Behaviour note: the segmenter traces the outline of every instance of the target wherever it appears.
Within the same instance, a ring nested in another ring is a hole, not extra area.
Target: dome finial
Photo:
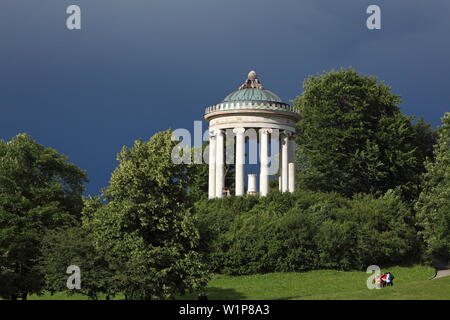
[[[252,71],[249,72],[247,79],[239,88],[239,90],[250,88],[254,88],[263,90],[264,88],[258,80],[256,72],[252,70]]]
[[[253,80],[257,79],[257,75],[255,71],[253,70],[249,72],[248,77],[249,80]]]

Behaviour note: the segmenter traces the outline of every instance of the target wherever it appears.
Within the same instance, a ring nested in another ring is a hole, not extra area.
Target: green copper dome
[[[268,90],[255,88],[246,88],[239,90],[235,91],[226,96],[222,102],[236,102],[241,101],[239,102],[250,101],[260,101],[275,102],[282,103],[282,99],[272,92]]]
[[[214,117],[220,117],[226,114],[245,113],[273,113],[286,115],[291,118],[298,120],[299,118],[299,114],[295,107],[283,102],[279,96],[270,91],[265,89],[259,81],[255,71],[251,71],[248,75],[247,80],[235,91],[226,96],[223,101],[218,104],[210,106],[205,109],[205,119],[208,121]]]

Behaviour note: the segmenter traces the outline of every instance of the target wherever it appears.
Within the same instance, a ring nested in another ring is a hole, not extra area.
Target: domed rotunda
[[[236,167],[235,177],[236,196],[244,195],[244,185],[245,145],[246,139],[255,139],[259,147],[259,163],[260,167],[259,192],[262,196],[267,195],[269,188],[269,162],[276,162],[279,175],[279,187],[282,192],[293,192],[295,188],[295,124],[300,118],[299,114],[294,107],[284,102],[274,93],[265,89],[259,81],[255,71],[251,71],[248,75],[247,80],[235,91],[226,96],[222,102],[206,108],[204,117],[209,123],[210,144],[209,149],[209,198],[220,198],[225,194],[224,171],[225,157],[227,157],[227,163],[235,163]],[[256,175],[248,175],[248,194],[256,194]],[[273,147],[270,153],[274,156],[269,158],[269,146]],[[225,140],[227,144],[227,154],[225,154]],[[279,143],[270,143],[271,140]],[[229,155],[233,158],[230,162]]]

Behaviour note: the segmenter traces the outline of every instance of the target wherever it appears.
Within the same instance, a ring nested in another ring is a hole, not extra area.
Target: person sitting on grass
[[[381,277],[379,273],[377,273],[373,279],[372,283],[375,283],[376,289],[380,289],[381,287]]]
[[[394,276],[389,272],[387,272],[387,276],[386,281],[388,286],[393,286],[393,282]]]
[[[386,274],[386,278],[385,282],[386,280],[386,285],[389,286],[390,286],[391,279],[390,278],[389,272],[387,273]]]
[[[388,274],[384,273],[383,274],[381,277],[381,281],[382,287],[385,287],[386,285],[386,281],[387,275]]]

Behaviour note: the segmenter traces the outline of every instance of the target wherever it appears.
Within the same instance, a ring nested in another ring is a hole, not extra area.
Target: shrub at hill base
[[[420,255],[413,225],[412,213],[407,205],[401,201],[399,193],[391,190],[378,198],[371,195],[359,195],[349,200],[335,193],[325,193],[305,191],[299,191],[294,194],[282,194],[275,192],[263,198],[255,197],[229,197],[218,200],[203,200],[196,203],[195,211],[200,221],[201,241],[209,259],[208,264],[213,271],[233,275],[238,275],[273,272],[302,271],[329,268],[346,270],[355,269],[363,269],[372,264],[383,266],[404,262]]]

